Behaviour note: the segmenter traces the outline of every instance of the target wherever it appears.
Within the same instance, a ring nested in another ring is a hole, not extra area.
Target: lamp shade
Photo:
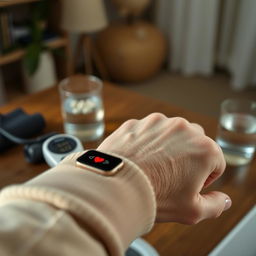
[[[71,32],[77,32],[82,33],[80,32],[88,33],[95,32],[107,26],[107,19],[103,0],[61,0],[62,5],[61,26],[64,30]]]

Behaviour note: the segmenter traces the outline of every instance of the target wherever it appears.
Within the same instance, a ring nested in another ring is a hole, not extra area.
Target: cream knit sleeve
[[[0,228],[0,242],[5,241],[3,246],[8,253],[8,247],[16,248],[19,255],[104,255],[123,256],[125,250],[134,239],[149,231],[152,227],[155,219],[156,207],[154,191],[147,177],[140,168],[129,160],[124,158],[124,167],[114,176],[106,177],[78,168],[74,163],[79,154],[75,154],[65,160],[57,166],[22,185],[16,185],[5,188],[0,195],[0,221],[6,219],[12,223],[6,212],[10,212],[14,219],[14,226],[10,227]]]

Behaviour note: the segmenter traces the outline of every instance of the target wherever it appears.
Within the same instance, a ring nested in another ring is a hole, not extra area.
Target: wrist
[[[81,224],[83,221],[89,228],[94,230],[95,234],[109,247],[114,256],[116,252],[120,252],[128,247],[129,243],[137,237],[149,231],[152,227],[155,220],[156,208],[154,192],[150,182],[141,169],[135,164],[129,160],[122,157],[124,164],[123,168],[113,176],[107,177],[76,167],[74,162],[80,154],[74,154],[54,168],[35,178],[23,185],[7,188],[2,195],[7,200],[21,198],[42,201],[69,212],[77,218]]]

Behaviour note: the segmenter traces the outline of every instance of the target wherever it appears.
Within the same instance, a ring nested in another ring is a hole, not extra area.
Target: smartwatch
[[[76,164],[77,166],[90,171],[106,176],[111,176],[115,174],[121,169],[123,165],[123,161],[121,158],[113,156],[113,155],[106,154],[96,150],[88,150],[82,155],[76,159]]]

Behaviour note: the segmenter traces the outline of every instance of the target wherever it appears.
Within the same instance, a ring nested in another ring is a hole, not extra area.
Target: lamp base
[[[85,72],[88,75],[93,75],[93,64],[94,64],[102,79],[105,80],[109,80],[109,75],[107,70],[94,44],[92,36],[86,34],[82,34],[79,39],[78,42],[75,59],[79,59],[80,55],[82,54],[84,58]]]

